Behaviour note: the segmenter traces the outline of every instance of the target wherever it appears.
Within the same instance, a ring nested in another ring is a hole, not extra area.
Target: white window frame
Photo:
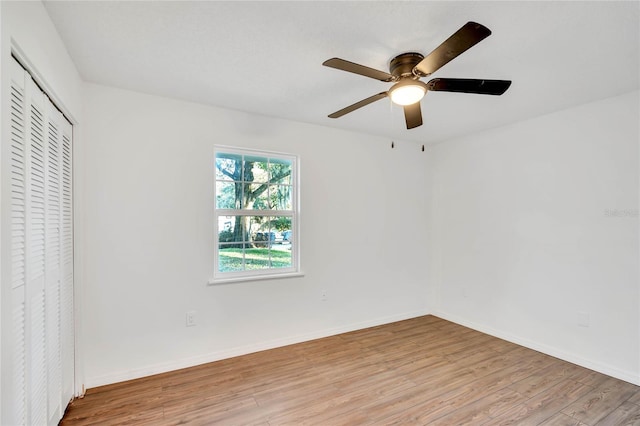
[[[209,280],[209,285],[223,284],[236,282],[295,277],[303,276],[300,267],[300,202],[299,157],[293,154],[271,151],[250,149],[219,145],[215,145],[213,158],[214,226],[214,269],[213,278]],[[291,201],[291,210],[245,209],[221,209],[216,206],[216,189],[218,180],[216,176],[216,158],[219,153],[232,154],[255,157],[261,157],[286,160],[291,161],[291,184],[292,188]],[[220,223],[219,218],[238,215],[255,216],[286,216],[292,218],[291,255],[291,267],[281,268],[272,268],[249,270],[220,272],[219,267],[219,251],[220,245],[219,241]]]

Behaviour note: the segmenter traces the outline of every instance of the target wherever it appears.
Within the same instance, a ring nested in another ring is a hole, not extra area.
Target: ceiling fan
[[[449,78],[435,78],[425,83],[419,78],[429,76],[449,62],[490,35],[491,31],[483,25],[469,21],[427,56],[414,52],[403,53],[393,58],[390,63],[389,73],[338,58],[333,58],[323,62],[324,66],[330,67],[386,82],[395,83],[390,89],[362,100],[329,115],[330,118],[337,118],[388,96],[393,103],[403,106],[407,130],[423,125],[420,101],[428,91],[441,91],[496,95],[501,95],[511,86],[511,81],[504,80],[471,79]]]

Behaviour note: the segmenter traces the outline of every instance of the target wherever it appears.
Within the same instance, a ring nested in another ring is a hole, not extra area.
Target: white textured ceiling
[[[639,2],[536,2],[400,2],[396,1],[358,2],[287,2],[151,1],[144,2],[96,1],[48,1],[44,4],[85,81],[239,110],[422,143],[432,143],[530,118],[579,104],[640,89],[640,43]],[[388,89],[389,84],[322,66],[322,61],[335,56],[387,72],[390,59],[403,52],[416,51],[427,54],[468,21],[476,21],[490,28],[493,34],[437,71],[432,77],[510,79],[514,83],[502,97],[430,91],[422,101],[424,126],[406,130],[401,108],[382,100],[335,120],[326,115],[369,96]]]

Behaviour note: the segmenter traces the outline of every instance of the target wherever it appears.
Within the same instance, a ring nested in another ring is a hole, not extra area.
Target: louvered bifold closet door
[[[45,98],[33,80],[29,79],[26,83],[27,98],[30,102],[27,112],[27,142],[27,248],[26,252],[27,266],[27,362],[29,423],[36,425],[47,425],[47,370],[46,347],[45,298],[45,162],[46,125],[44,117],[45,111]]]
[[[72,124],[65,118],[62,123],[61,134],[60,170],[61,188],[60,198],[61,204],[61,231],[60,235],[61,249],[61,285],[60,290],[61,306],[60,310],[61,318],[60,328],[61,332],[60,342],[61,346],[62,396],[62,413],[73,396],[74,390],[74,368],[75,360],[74,317],[73,313],[74,301],[73,297],[74,285],[73,205],[73,198],[72,183],[73,179],[72,170]]]
[[[49,425],[58,423],[73,393],[73,274],[68,272],[73,268],[71,200],[71,126],[17,61],[13,61],[11,85],[11,138],[10,142],[11,220],[11,262],[13,322],[12,369],[14,376],[11,394],[14,400],[11,409],[11,424]]]
[[[9,424],[21,425],[26,423],[27,414],[26,399],[26,305],[25,301],[26,281],[26,148],[26,101],[24,69],[18,64],[12,61],[10,94],[11,98],[10,115],[11,128],[10,133],[10,163],[11,201],[11,238],[10,242],[11,266],[12,344],[10,344],[13,379],[11,386],[13,403],[5,409],[12,410],[7,417]]]
[[[61,326],[61,267],[61,181],[60,177],[63,115],[48,101],[47,110],[46,179],[46,202],[45,219],[46,251],[45,276],[46,348],[48,395],[48,407],[47,414],[49,419],[54,419],[59,416],[61,405],[62,381],[61,350],[61,338],[60,334]]]

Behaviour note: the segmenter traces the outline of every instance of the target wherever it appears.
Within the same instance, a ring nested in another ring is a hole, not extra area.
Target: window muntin
[[[214,281],[228,279],[273,276],[298,272],[297,226],[298,222],[297,211],[298,189],[296,184],[297,158],[291,155],[265,152],[261,152],[224,147],[217,147],[215,154],[215,183],[216,193],[215,208],[216,240]]]

